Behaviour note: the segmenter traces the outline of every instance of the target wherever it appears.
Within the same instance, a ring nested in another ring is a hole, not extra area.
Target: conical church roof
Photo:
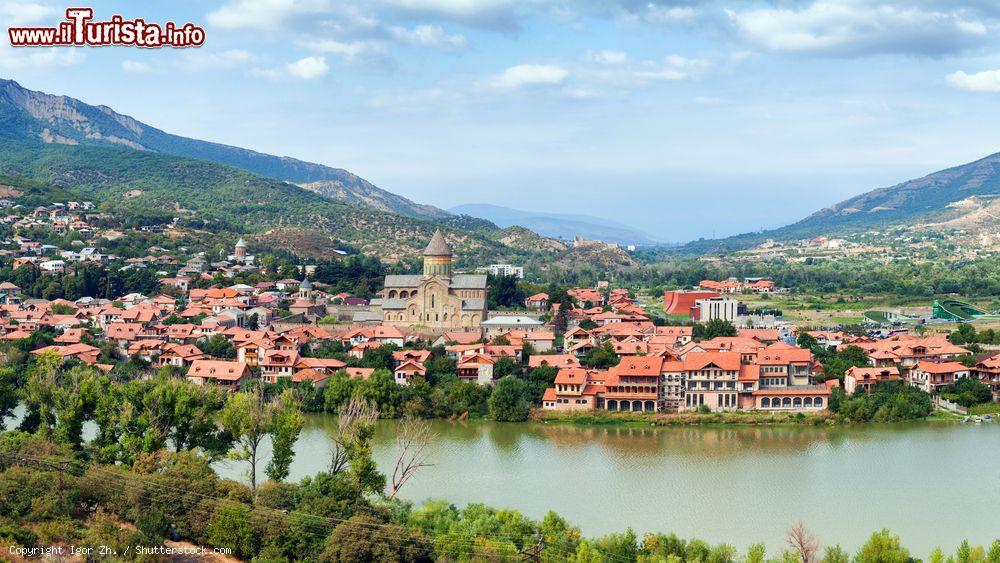
[[[428,245],[423,252],[423,256],[452,256],[453,252],[439,229],[437,229]]]
[[[235,246],[235,247],[239,248],[240,247],[246,247],[247,245],[244,240],[245,239],[240,238],[237,242]]]

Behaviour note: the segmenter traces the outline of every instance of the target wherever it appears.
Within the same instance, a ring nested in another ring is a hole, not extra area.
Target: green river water
[[[787,525],[801,518],[823,543],[838,543],[853,551],[874,531],[886,526],[898,534],[917,557],[925,558],[936,545],[952,551],[962,538],[984,545],[1000,537],[1000,424],[971,425],[943,422],[841,427],[677,427],[673,428],[585,427],[564,424],[433,421],[437,436],[430,449],[433,466],[422,470],[401,490],[400,497],[418,503],[429,498],[446,499],[459,506],[474,502],[517,509],[537,519],[551,508],[591,535],[623,530],[675,532],[683,537],[696,536],[711,542],[727,542],[742,548],[762,540],[772,553],[783,548]],[[291,480],[324,470],[329,464],[331,416],[310,415],[296,448]],[[394,421],[381,421],[373,445],[381,471],[389,473],[395,460]],[[245,466],[226,461],[217,467],[221,474],[241,479]]]

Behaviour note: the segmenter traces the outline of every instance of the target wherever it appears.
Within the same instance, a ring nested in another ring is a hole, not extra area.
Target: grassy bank
[[[1000,403],[988,403],[986,404],[976,405],[969,408],[969,415],[975,415],[1000,414]]]
[[[551,411],[536,409],[531,412],[531,420],[539,422],[551,422],[566,423],[584,426],[619,425],[654,426],[740,425],[807,425],[811,426],[835,424],[838,420],[836,415],[825,411],[820,413],[772,413],[747,411],[720,413],[653,413],[596,411],[581,413]]]

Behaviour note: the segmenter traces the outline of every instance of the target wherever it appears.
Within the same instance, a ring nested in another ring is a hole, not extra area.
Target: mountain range
[[[575,236],[623,245],[652,245],[658,242],[646,233],[624,224],[593,216],[585,215],[524,211],[490,204],[465,204],[448,209],[452,213],[472,216],[485,219],[501,227],[507,227],[517,225],[527,228],[543,236],[567,240],[572,240]]]
[[[90,105],[76,99],[29,90],[10,80],[0,80],[0,174],[102,199],[111,210],[125,210],[135,215],[170,214],[210,230],[264,237],[276,246],[307,254],[325,254],[331,245],[344,244],[391,259],[415,256],[435,228],[441,228],[468,260],[539,259],[572,262],[574,249],[554,239],[571,239],[574,235],[623,244],[654,244],[655,239],[633,227],[591,216],[525,211],[484,204],[460,205],[449,212],[388,192],[346,170],[170,134],[106,107]],[[853,197],[785,227],[715,240],[697,240],[681,247],[680,252],[698,254],[746,248],[770,239],[785,240],[882,228],[898,224],[944,225],[950,228],[996,228],[1000,212],[1000,152],[972,162]],[[625,267],[632,258],[608,251],[596,262]]]
[[[336,249],[349,248],[376,255],[388,262],[413,262],[436,229],[441,229],[458,254],[460,267],[500,261],[563,269],[580,262],[611,270],[635,265],[626,252],[600,244],[577,249],[518,226],[501,228],[488,221],[468,216],[455,216],[434,207],[419,204],[379,188],[345,170],[169,134],[105,107],[25,89],[11,80],[0,81],[0,188],[24,193],[19,202],[26,204],[56,195],[98,200],[102,210],[125,225],[154,224],[179,220],[177,232],[228,245],[243,236],[253,245],[289,251],[301,256],[329,258]]]
[[[0,80],[0,132],[24,139],[34,139],[54,144],[102,146],[136,149],[227,164],[264,176],[302,185],[308,189],[344,202],[420,218],[441,218],[447,216],[446,212],[432,206],[417,204],[406,198],[379,188],[349,171],[286,157],[275,156],[237,147],[193,139],[167,133],[103,105],[95,106],[70,97],[53,95],[27,89],[12,80]]]
[[[994,233],[1000,230],[1000,172],[1000,153],[995,153],[972,162],[932,173],[922,177],[867,192],[818,211],[799,221],[780,228],[754,233],[748,233],[720,239],[694,241],[684,246],[681,250],[697,253],[744,249],[768,240],[786,240],[810,238],[816,236],[875,230],[902,224],[940,228],[992,227]]]

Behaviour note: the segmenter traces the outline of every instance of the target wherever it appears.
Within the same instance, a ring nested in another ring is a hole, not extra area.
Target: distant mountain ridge
[[[776,229],[755,233],[748,233],[717,240],[698,240],[685,245],[682,250],[698,253],[748,248],[769,239],[788,240],[857,231],[878,229],[899,224],[939,224],[959,219],[970,213],[982,213],[982,204],[1000,196],[1000,153],[995,153],[975,161],[935,172],[922,177],[867,192],[821,210],[795,223]]]
[[[418,204],[406,198],[379,188],[349,171],[287,157],[280,157],[233,146],[187,138],[167,133],[102,105],[94,106],[70,97],[52,95],[24,88],[15,81],[0,79],[0,134],[9,138],[38,141],[52,144],[114,146],[200,159],[230,165],[264,176],[303,185],[308,189],[337,200],[418,218],[442,218],[448,215],[445,211],[429,205]]]
[[[488,220],[503,228],[516,225],[527,228],[543,236],[570,240],[575,236],[624,245],[651,245],[657,242],[653,237],[639,230],[614,221],[587,215],[525,211],[491,204],[464,204],[448,209],[452,213],[472,216]]]

